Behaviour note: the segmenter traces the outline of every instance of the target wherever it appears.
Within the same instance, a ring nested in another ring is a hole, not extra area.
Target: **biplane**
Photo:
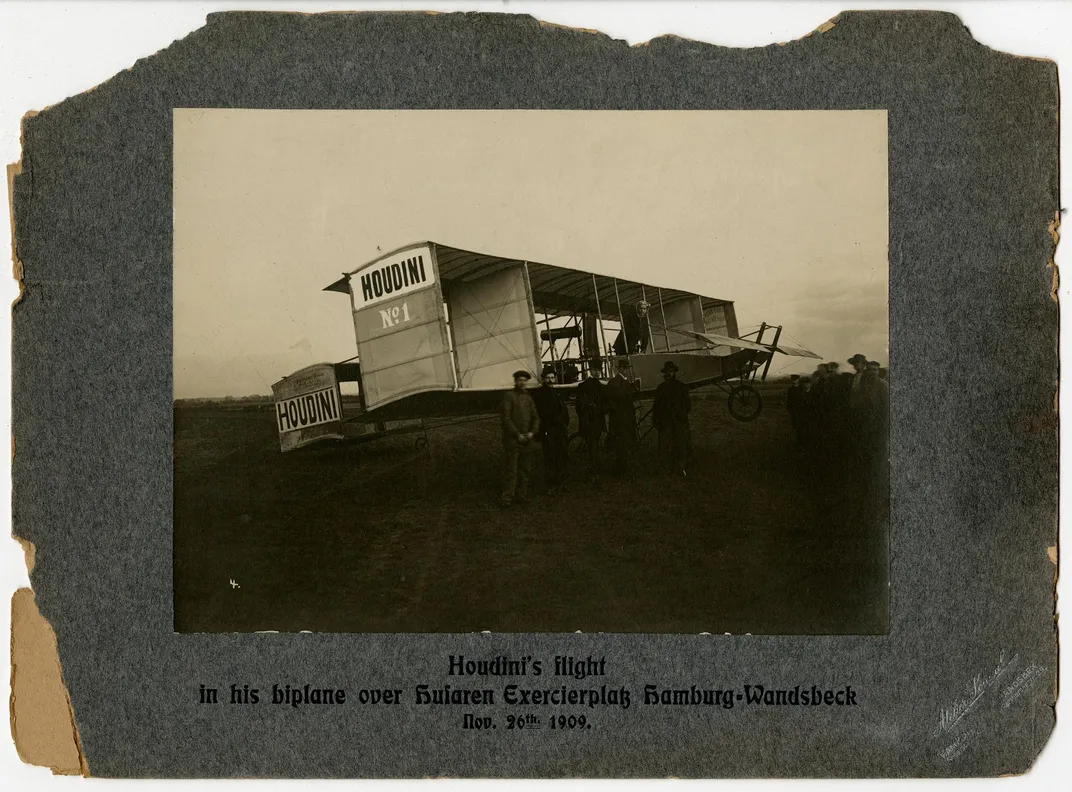
[[[756,332],[739,336],[733,301],[527,260],[472,252],[432,242],[421,242],[398,249],[346,273],[323,290],[349,296],[358,354],[347,361],[309,366],[272,385],[281,449],[286,451],[325,439],[364,439],[409,432],[418,433],[417,444],[427,444],[428,421],[494,414],[517,369],[555,372],[559,388],[571,389],[586,375],[606,379],[621,368],[634,385],[636,401],[651,400],[668,360],[678,365],[678,377],[692,388],[715,386],[726,394],[731,415],[742,421],[755,420],[762,408],[762,398],[751,382],[766,377],[774,354],[819,358],[810,350],[782,345],[781,327],[762,324]],[[340,383],[357,383],[357,398],[344,402]]]

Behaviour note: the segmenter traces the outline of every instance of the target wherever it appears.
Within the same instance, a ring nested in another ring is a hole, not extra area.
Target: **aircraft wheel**
[[[415,440],[414,445],[415,450],[422,450],[428,447],[429,443],[427,437],[420,437]]]
[[[758,391],[750,385],[739,385],[731,391],[728,400],[729,411],[734,418],[740,421],[747,422],[755,420],[762,411],[762,399]]]

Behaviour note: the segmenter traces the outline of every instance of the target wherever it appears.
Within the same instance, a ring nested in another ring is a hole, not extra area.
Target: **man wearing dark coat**
[[[818,425],[816,400],[813,391],[813,381],[810,376],[805,375],[800,377],[800,381],[798,429],[802,444],[809,453],[814,451],[817,443]]]
[[[568,463],[568,439],[569,413],[564,399],[554,387],[556,377],[553,370],[549,369],[543,372],[541,386],[533,392],[532,397],[536,405],[539,421],[539,429],[538,438],[542,445],[546,480],[549,492],[553,494],[559,490],[565,479]]]
[[[791,385],[787,392],[786,399],[786,406],[794,432],[797,438],[798,442],[803,442],[802,428],[801,424],[803,395],[804,388],[799,375],[791,375]]]
[[[830,380],[830,371],[825,363],[817,365],[812,377],[811,398],[814,409],[814,417],[816,425],[816,439],[825,447],[831,417],[829,388]]]
[[[504,395],[501,410],[502,436],[504,453],[503,483],[501,500],[502,506],[510,506],[515,500],[526,501],[531,461],[532,443],[539,430],[539,418],[535,403],[527,391],[526,383],[532,376],[524,370],[513,373],[514,388]]]
[[[880,375],[880,364],[875,361],[867,361],[861,376],[854,417],[858,432],[863,436],[867,445],[880,455],[885,455],[888,426],[889,385]]]
[[[838,459],[845,459],[851,445],[850,400],[853,375],[839,372],[839,364],[835,362],[826,363],[828,376],[824,386],[828,412],[827,421],[827,428],[831,449]]]
[[[593,471],[598,464],[601,439],[606,427],[607,403],[604,384],[600,381],[598,368],[593,366],[587,378],[576,387],[576,406],[579,428]]]
[[[687,459],[691,444],[689,420],[691,401],[688,385],[677,379],[678,366],[669,360],[661,370],[665,380],[656,388],[652,410],[653,426],[658,432],[658,443],[661,460],[667,471],[673,475],[686,475]]]
[[[636,429],[636,417],[633,397],[635,390],[634,384],[626,377],[630,367],[627,359],[619,360],[617,371],[605,387],[609,424],[608,444],[612,459],[614,472],[619,476],[632,475],[633,459],[638,441]]]
[[[888,498],[888,424],[889,392],[888,383],[879,376],[880,365],[874,361],[866,361],[855,394],[852,419],[857,456],[857,471],[864,476],[865,495],[874,502],[879,502]]]
[[[850,410],[855,414],[859,406],[859,402],[862,397],[861,384],[864,379],[864,375],[867,365],[867,357],[858,353],[852,356],[848,361],[854,368],[854,372],[851,383],[850,390]]]

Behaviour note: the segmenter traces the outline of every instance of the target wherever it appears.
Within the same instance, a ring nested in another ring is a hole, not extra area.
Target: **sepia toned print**
[[[227,13],[93,89],[22,119],[22,160],[10,178],[21,297],[13,309],[13,525],[33,564],[29,602],[46,641],[13,633],[50,667],[55,715],[20,707],[22,741],[39,725],[69,735],[73,755],[35,760],[99,777],[985,777],[1027,772],[1054,730],[1058,655],[1054,628],[1057,500],[1055,244],[1058,230],[1058,81],[1054,62],[992,50],[949,13],[849,12],[786,44],[737,50],[666,35],[640,45],[511,15]],[[20,664],[12,688],[25,692],[35,664]]]
[[[885,112],[175,111],[175,626],[181,632],[282,631],[403,632],[725,632],[829,634],[884,634],[888,623],[888,311],[886,123]]]

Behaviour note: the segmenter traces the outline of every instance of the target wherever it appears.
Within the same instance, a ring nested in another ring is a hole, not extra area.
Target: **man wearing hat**
[[[876,361],[869,361],[862,355],[855,355],[850,361],[855,366],[857,371],[853,379],[850,403],[850,410],[852,429],[858,445],[858,453],[866,457],[878,446],[883,446],[888,406],[888,384],[879,377],[880,364]]]
[[[607,411],[605,386],[599,379],[599,364],[592,364],[587,378],[576,387],[576,408],[580,433],[583,439],[586,451],[589,456],[590,474],[598,475],[599,453],[601,439],[605,431],[605,418]]]
[[[541,375],[541,386],[533,391],[532,398],[536,405],[540,428],[537,436],[542,446],[546,481],[549,492],[554,493],[562,486],[568,468],[568,439],[569,413],[564,400],[558,391],[554,388],[556,377],[553,368],[547,367]]]
[[[667,471],[674,475],[685,475],[688,455],[691,444],[689,417],[691,406],[690,392],[687,384],[677,379],[678,366],[672,361],[667,361],[661,370],[665,380],[656,388],[652,412],[654,428],[658,430],[658,443],[661,460]]]
[[[615,474],[621,476],[631,475],[633,458],[637,442],[635,405],[633,399],[635,389],[633,384],[628,378],[630,367],[628,359],[624,358],[618,361],[616,374],[610,379],[604,390],[609,420],[609,430],[608,443],[613,461]]]
[[[532,378],[528,371],[520,370],[513,373],[514,387],[504,395],[501,410],[502,433],[504,452],[504,464],[501,502],[503,506],[510,506],[515,500],[526,501],[530,471],[532,444],[540,428],[536,405],[527,391],[527,382]]]
[[[887,382],[879,376],[880,364],[875,361],[865,361],[863,371],[859,374],[860,384],[855,396],[852,414],[853,431],[857,442],[858,468],[861,473],[868,472],[875,473],[882,470],[888,453],[887,447],[889,393]]]
[[[867,363],[867,359],[865,355],[856,353],[847,361],[853,366],[855,371],[852,382],[850,396],[850,409],[854,411],[857,409],[859,400],[861,397],[860,388]]]

